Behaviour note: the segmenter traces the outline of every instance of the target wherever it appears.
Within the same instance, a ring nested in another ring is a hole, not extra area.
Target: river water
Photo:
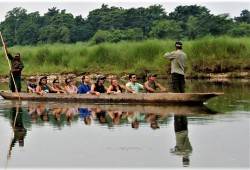
[[[196,168],[244,168],[249,169],[250,151],[249,143],[250,105],[250,80],[225,80],[221,81],[203,80],[188,80],[185,92],[224,92],[224,95],[209,100],[202,106],[156,106],[128,105],[101,105],[95,104],[51,102],[44,103],[38,102],[0,100],[0,151],[0,168],[106,168],[179,168],[183,167]]]

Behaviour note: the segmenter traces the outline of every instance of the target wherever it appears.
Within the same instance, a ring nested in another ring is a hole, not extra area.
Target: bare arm
[[[94,91],[95,88],[95,84],[92,84],[91,87],[90,94],[93,94],[98,96],[102,95],[98,92]]]
[[[67,94],[70,94],[70,92],[67,86],[65,86],[65,90]]]
[[[78,88],[77,87],[73,85],[74,89],[74,92],[72,93],[77,94],[78,90]]]
[[[163,87],[160,83],[156,83],[156,87],[157,87],[161,90],[159,91],[165,92],[166,90],[167,89]]]
[[[126,86],[126,90],[131,93],[136,93],[129,87],[131,86]]]
[[[110,85],[107,90],[107,94],[110,94],[115,92],[111,90],[113,90],[113,86],[111,85]]]
[[[144,88],[148,90],[149,92],[154,93],[156,92],[156,90],[150,87],[147,82],[145,83],[144,84]]]
[[[41,89],[42,88],[38,85],[36,88],[36,93],[42,96],[44,93]]]

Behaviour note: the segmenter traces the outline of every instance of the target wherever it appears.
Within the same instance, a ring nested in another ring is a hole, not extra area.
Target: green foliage
[[[249,12],[246,8],[245,10],[242,10],[240,16],[238,17],[233,18],[238,22],[245,22],[249,24],[250,24],[250,10]]]
[[[246,43],[247,38],[235,39],[228,37],[219,37],[217,38],[207,37],[202,39],[191,42],[191,47],[187,53],[192,56],[192,60],[190,60],[190,67],[194,69],[195,72],[203,72],[209,73],[213,72],[218,73],[239,70],[241,71],[245,69],[245,63],[250,64],[249,60],[246,59],[249,54],[249,49],[250,43]]]
[[[183,38],[183,31],[182,31],[180,23],[173,20],[160,20],[162,21],[158,21],[154,22],[154,23],[153,27],[149,34],[151,37],[161,39],[173,39],[173,40],[177,39],[181,39],[182,36]]]
[[[229,35],[233,37],[249,37],[250,14],[248,10],[243,10],[239,17],[230,18],[228,14],[212,15],[209,10],[205,7],[195,5],[185,6],[178,6],[172,13],[167,14],[161,5],[153,5],[146,8],[145,7],[125,9],[117,7],[110,7],[104,4],[100,8],[90,11],[87,18],[83,19],[81,15],[74,17],[71,13],[67,13],[66,10],[60,10],[55,7],[48,9],[44,16],[40,16],[39,12],[27,13],[27,10],[22,8],[15,8],[7,13],[5,20],[0,23],[0,29],[3,34],[5,41],[8,46],[23,45],[36,45],[50,43],[48,44],[58,43],[73,44],[77,42],[90,42],[91,45],[108,42],[118,42],[126,40],[133,41],[140,41],[155,38],[160,39],[183,40],[190,40],[202,38],[206,36],[218,36]]]

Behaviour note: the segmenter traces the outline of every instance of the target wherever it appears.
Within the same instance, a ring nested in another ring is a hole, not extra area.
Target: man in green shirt
[[[7,51],[7,47],[6,49],[7,53],[9,59],[11,63],[11,70],[10,70],[13,75],[14,80],[14,81],[13,81],[12,76],[10,76],[10,78],[9,87],[12,92],[15,92],[16,91],[14,82],[16,83],[18,93],[19,92],[21,92],[21,72],[24,67],[24,64],[20,58],[20,53],[16,53],[14,57]]]
[[[182,50],[182,43],[178,41],[178,42],[175,43],[176,51],[170,52],[165,53],[164,56],[165,58],[170,59],[171,63],[171,71],[173,87],[173,92],[178,93],[184,93],[185,91],[185,74],[184,69],[186,64],[187,56]]]

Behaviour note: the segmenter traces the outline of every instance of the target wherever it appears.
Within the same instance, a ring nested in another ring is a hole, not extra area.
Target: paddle
[[[7,48],[4,42],[3,37],[1,31],[0,34],[2,42],[3,47],[4,47],[6,59],[7,59],[10,71],[11,76],[14,83],[16,93],[18,94],[19,98],[19,100],[21,100],[20,95],[17,89],[16,83],[14,79],[13,73],[11,71],[11,66],[7,53]]]

